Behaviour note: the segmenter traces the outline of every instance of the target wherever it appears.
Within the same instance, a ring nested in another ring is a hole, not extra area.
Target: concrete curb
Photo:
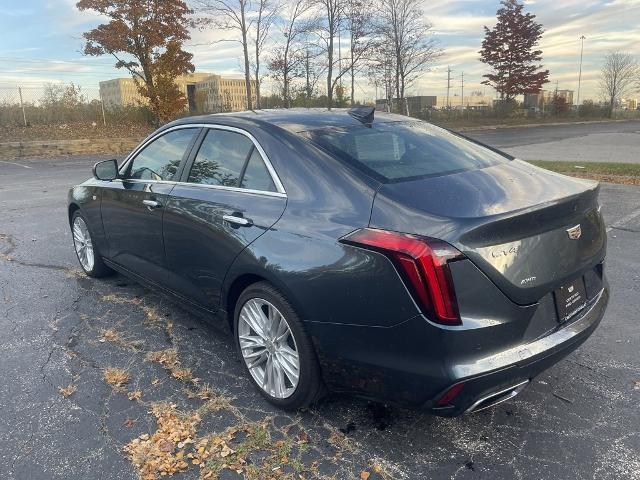
[[[473,131],[507,129],[526,128],[532,128],[554,126],[579,125],[610,123],[619,123],[637,121],[637,119],[623,119],[621,120],[606,120],[588,121],[566,122],[539,123],[535,124],[520,124],[516,125],[506,124],[483,126],[462,127],[454,130],[462,132]]]
[[[93,154],[120,154],[130,152],[143,138],[133,137],[120,138],[81,139],[65,140],[55,140],[11,142],[0,143],[0,158],[13,158],[66,155]]]

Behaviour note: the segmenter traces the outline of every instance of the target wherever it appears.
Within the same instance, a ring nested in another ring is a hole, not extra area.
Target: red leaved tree
[[[494,87],[500,94],[501,100],[512,100],[516,95],[528,93],[538,93],[541,89],[543,84],[548,82],[549,70],[541,70],[542,51],[536,48],[543,33],[543,28],[541,24],[535,22],[535,15],[523,12],[523,5],[516,0],[502,0],[501,7],[497,12],[497,25],[492,29],[484,26],[485,34],[480,53],[482,62],[492,67],[493,71],[482,76],[487,79],[481,83]]]
[[[111,55],[116,59],[116,68],[124,68],[132,75],[138,87],[140,94],[149,100],[149,105],[158,122],[164,122],[186,107],[187,100],[175,83],[176,77],[194,71],[191,54],[182,49],[182,43],[190,38],[188,29],[192,23],[188,16],[192,13],[183,0],[81,0],[76,4],[79,10],[93,10],[109,18],[109,22],[101,25],[83,34],[86,41],[83,53],[94,56]]]

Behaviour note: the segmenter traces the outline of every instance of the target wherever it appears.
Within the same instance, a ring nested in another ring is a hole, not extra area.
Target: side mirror
[[[97,162],[93,167],[93,176],[99,180],[110,181],[118,178],[118,167],[117,160],[113,159]]]

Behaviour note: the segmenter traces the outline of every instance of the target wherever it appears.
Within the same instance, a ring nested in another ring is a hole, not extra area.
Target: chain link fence
[[[48,83],[50,84],[0,85],[0,128],[9,127],[13,128],[24,127],[67,125],[91,125],[95,127],[121,127],[132,125],[149,127],[153,122],[153,117],[147,106],[141,105],[116,106],[103,104],[98,86],[84,86],[71,83]],[[521,124],[551,121],[569,121],[606,119],[609,115],[608,109],[586,100],[578,109],[567,104],[562,108],[549,108],[545,111],[533,111],[514,104],[508,108],[501,108],[495,105],[481,109],[424,109],[420,111],[412,108],[395,108],[400,113],[423,119],[448,126],[455,127],[471,125],[488,125],[506,123]],[[613,119],[640,119],[640,111],[620,108],[614,111]],[[262,97],[263,107],[282,107],[276,95]],[[318,97],[312,104],[320,104],[323,97]]]
[[[74,84],[57,84],[0,86],[0,127],[17,126],[52,125],[83,123],[106,126],[110,124],[129,124],[133,123],[150,124],[152,117],[148,107],[135,105],[125,106],[113,106],[105,108],[100,98],[100,92],[98,87],[86,87]]]

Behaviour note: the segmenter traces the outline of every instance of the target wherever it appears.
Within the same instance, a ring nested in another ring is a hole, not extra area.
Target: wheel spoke
[[[262,348],[251,352],[249,353],[243,353],[244,358],[248,360],[251,360],[262,355],[266,353],[266,349]]]
[[[263,338],[259,336],[249,335],[241,335],[239,336],[241,347],[244,348],[249,348],[266,347],[265,342]]]
[[[265,366],[265,370],[264,368],[265,373],[263,381],[263,388],[267,393],[271,394],[272,390],[272,378],[271,380],[272,372],[272,361],[271,357],[267,357],[267,360]]]
[[[279,352],[279,357],[280,363],[285,373],[293,385],[297,384],[299,376],[299,369],[298,364],[293,358],[297,360],[297,356],[294,356],[289,353],[283,353],[282,348]]]
[[[289,335],[290,331],[288,326],[284,318],[280,314],[279,318],[278,327],[275,334],[274,339],[274,343],[283,343]]]
[[[84,239],[84,238],[81,231],[79,226],[78,225],[74,225],[73,230],[73,236],[75,241],[79,243],[83,243]]]
[[[265,351],[262,351],[260,356],[251,362],[247,364],[247,367],[251,370],[261,365],[267,360],[267,356]]]
[[[241,317],[256,334],[263,339],[266,339],[266,336],[263,330],[262,325],[259,324],[252,311],[249,308],[248,311],[242,313]]]
[[[273,362],[274,376],[274,384],[276,391],[276,396],[281,397],[284,395],[286,388],[282,367],[276,356],[274,358]]]

